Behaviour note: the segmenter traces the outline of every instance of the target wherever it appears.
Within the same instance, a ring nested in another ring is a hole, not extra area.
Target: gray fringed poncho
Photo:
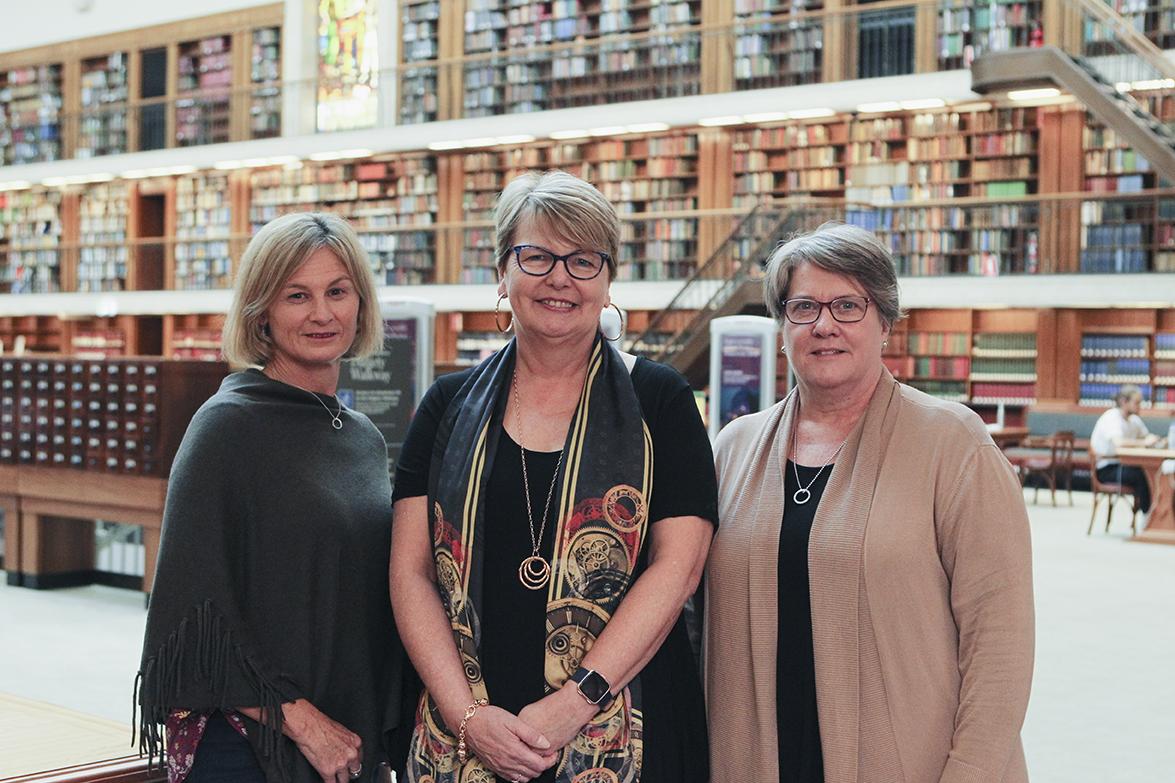
[[[172,468],[138,686],[142,751],[158,756],[163,746],[162,724],[173,709],[208,711],[220,708],[268,707],[274,715],[279,704],[303,698],[361,737],[368,771],[386,755],[384,735],[397,722],[402,654],[389,603],[387,575],[392,517],[385,440],[364,415],[344,409],[342,430],[332,429],[331,416],[338,402],[274,380],[254,369],[227,376],[218,392],[200,408],[188,428]],[[250,739],[270,782],[313,783],[321,778],[279,728],[248,722]]]

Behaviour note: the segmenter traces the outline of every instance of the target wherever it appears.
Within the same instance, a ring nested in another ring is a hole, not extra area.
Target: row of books
[[[1103,357],[1132,358],[1146,358],[1148,354],[1148,337],[1144,335],[1092,334],[1086,334],[1082,336],[1081,353],[1082,357],[1098,358]]]

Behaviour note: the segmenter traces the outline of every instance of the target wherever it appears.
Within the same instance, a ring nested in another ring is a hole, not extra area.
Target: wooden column
[[[733,0],[701,0],[701,22],[703,34],[701,49],[701,93],[706,94],[720,94],[734,91],[735,85],[733,66],[733,37],[728,33],[719,34],[715,31],[727,28],[735,16]]]

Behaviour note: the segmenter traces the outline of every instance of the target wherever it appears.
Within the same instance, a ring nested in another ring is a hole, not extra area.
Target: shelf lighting
[[[879,113],[896,111],[900,109],[901,105],[896,101],[888,101],[884,102],[867,103],[858,105],[855,109],[860,113]]]
[[[668,124],[660,122],[651,122],[636,124],[626,126],[627,133],[639,133],[656,132],[669,130],[670,126]]]
[[[1175,88],[1175,79],[1168,79],[1141,80],[1129,83],[1120,83],[1115,86],[1121,91],[1136,90],[1150,90],[1171,89]]]
[[[17,180],[19,181],[0,182],[0,191],[17,190],[21,190],[29,188],[32,186],[32,182]]]
[[[526,134],[515,134],[517,135],[500,136],[495,139],[496,145],[510,145],[530,143],[536,140],[535,136]]]
[[[370,156],[375,153],[369,149],[353,149],[337,151],[314,153],[308,156],[310,160],[321,162],[349,159],[361,158]]]
[[[465,143],[461,141],[438,141],[429,143],[428,148],[431,150],[437,151],[459,149],[464,147]]]
[[[625,134],[627,130],[624,126],[606,126],[589,130],[589,134],[594,137],[605,136],[612,136]]]
[[[743,117],[738,115],[729,115],[716,117],[700,119],[697,124],[706,127],[713,127],[740,124],[743,124],[745,121]]]
[[[914,111],[919,110],[942,108],[946,106],[945,100],[934,98],[928,98],[926,99],[917,99],[913,100],[899,101],[899,105],[901,109]]]
[[[1008,99],[1014,101],[1027,101],[1048,98],[1058,97],[1060,94],[1060,90],[1053,88],[1041,88],[1037,89],[1033,89],[1009,91],[1007,94]]]
[[[585,138],[591,135],[589,131],[585,129],[575,129],[577,130],[555,131],[550,133],[549,137],[556,140],[568,140],[572,139]]]
[[[228,160],[226,161],[222,161],[215,163],[213,169],[222,171],[239,169],[244,167],[244,162],[239,160]]]
[[[141,169],[135,169],[133,170],[128,170],[121,172],[120,176],[124,179],[140,179],[149,176],[145,170]]]
[[[763,123],[787,120],[789,115],[785,112],[779,111],[775,112],[766,112],[743,115],[743,120],[749,123]]]
[[[811,119],[836,116],[836,112],[830,108],[814,108],[812,109],[802,109],[789,112],[789,117],[793,119]]]

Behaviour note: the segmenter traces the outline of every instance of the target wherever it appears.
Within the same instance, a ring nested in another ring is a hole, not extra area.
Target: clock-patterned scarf
[[[598,335],[592,350],[585,384],[564,446],[564,458],[557,477],[558,521],[547,599],[546,689],[550,692],[561,687],[603,629],[628,590],[648,526],[648,507],[653,475],[653,448],[627,368],[619,353]],[[515,364],[516,347],[514,341],[478,366],[449,406],[438,429],[430,476],[430,518],[438,583],[474,698],[487,696],[479,662],[484,500]],[[635,680],[564,749],[556,766],[556,780],[565,783],[577,780],[638,783],[642,753],[642,724],[639,681]],[[443,722],[428,692],[422,696],[409,761],[409,780],[442,783],[495,780],[492,772],[471,754],[464,767],[457,762],[457,739]]]

